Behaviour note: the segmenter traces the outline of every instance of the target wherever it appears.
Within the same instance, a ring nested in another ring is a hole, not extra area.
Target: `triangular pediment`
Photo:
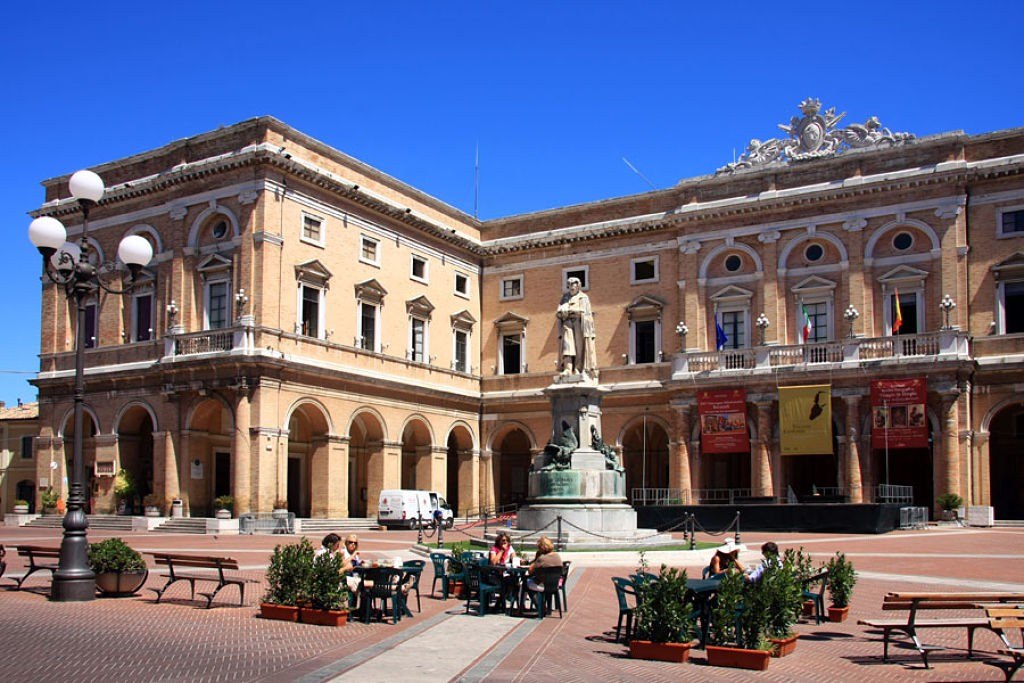
[[[1024,273],[1024,252],[1018,252],[992,266],[992,270],[997,280],[1004,279],[1008,277],[1016,278]]]
[[[199,262],[195,269],[201,273],[207,273],[216,272],[231,268],[232,264],[230,259],[218,254],[211,254]]]
[[[735,301],[750,301],[753,296],[753,292],[735,285],[728,285],[717,292],[710,297],[712,301],[719,303]]]
[[[835,290],[837,284],[829,280],[816,275],[813,275],[806,278],[793,287],[791,291],[797,294],[817,294]]]
[[[495,326],[502,330],[521,330],[525,328],[529,322],[529,318],[511,312],[507,312],[502,316],[494,321]]]
[[[419,296],[406,302],[407,312],[408,314],[429,319],[435,307],[431,303],[426,296]]]
[[[472,328],[477,321],[468,310],[464,309],[463,310],[451,315],[451,322],[453,327],[463,329]]]
[[[900,265],[879,277],[878,281],[885,284],[897,284],[911,282],[915,282],[920,283],[929,276],[929,272],[920,269],[905,265]]]
[[[370,303],[382,303],[384,298],[387,294],[387,292],[376,279],[370,279],[355,285],[355,295],[358,300]]]
[[[302,282],[322,287],[326,287],[329,280],[333,274],[318,260],[312,260],[295,266],[296,279]]]
[[[661,312],[667,303],[660,298],[649,295],[642,295],[635,298],[626,308],[629,318],[634,320],[640,318],[660,317]]]

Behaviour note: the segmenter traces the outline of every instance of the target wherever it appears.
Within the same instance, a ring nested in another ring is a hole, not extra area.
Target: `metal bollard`
[[[691,512],[688,519],[689,525],[690,537],[689,550],[696,550],[695,530],[696,524],[695,515]]]
[[[423,522],[422,515],[419,511],[417,514],[417,545],[422,545],[423,541]]]
[[[437,530],[437,548],[439,549],[443,548],[444,523],[438,525]]]
[[[736,511],[736,524],[735,537],[734,539],[737,546],[741,543],[740,526],[740,515],[741,515],[740,511]]]
[[[564,545],[562,541],[562,518],[560,514],[557,518],[557,526],[556,545],[556,549],[560,552],[564,550]]]

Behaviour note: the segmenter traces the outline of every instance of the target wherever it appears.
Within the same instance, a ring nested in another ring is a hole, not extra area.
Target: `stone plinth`
[[[572,454],[572,468],[565,470],[535,471],[529,474],[529,498],[532,503],[624,503],[626,499],[623,472],[605,469],[603,454],[592,451],[586,452],[599,466],[577,469],[581,450]]]

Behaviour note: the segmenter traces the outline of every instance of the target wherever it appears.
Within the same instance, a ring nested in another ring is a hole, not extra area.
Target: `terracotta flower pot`
[[[97,588],[105,597],[125,597],[133,595],[143,586],[148,576],[148,570],[129,572],[104,572],[96,574],[95,579]]]
[[[465,585],[463,581],[451,581],[449,588],[449,593],[455,597],[460,599],[463,597]]]
[[[813,617],[815,610],[815,602],[812,600],[807,600],[802,603],[802,615],[805,617]]]
[[[299,610],[299,619],[302,623],[316,625],[340,627],[346,624],[350,613],[346,610],[328,610],[316,609],[309,607],[301,607]]]
[[[768,638],[773,645],[772,654],[773,657],[783,657],[795,651],[796,643],[799,637],[799,634],[794,634],[787,638]]]
[[[850,608],[849,606],[841,607],[829,606],[827,607],[829,621],[837,623],[845,621],[848,616]]]
[[[657,643],[641,640],[631,640],[629,645],[630,657],[637,659],[644,659],[682,663],[688,661],[693,643]]]
[[[270,603],[260,603],[260,613],[262,618],[269,619],[297,622],[299,618],[299,607],[288,605],[281,605]]]
[[[771,656],[771,650],[752,650],[729,647],[707,645],[706,650],[708,665],[762,671],[767,669]]]

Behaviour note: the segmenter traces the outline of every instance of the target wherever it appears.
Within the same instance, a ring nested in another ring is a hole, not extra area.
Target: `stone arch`
[[[354,411],[349,421],[346,432],[349,442],[349,496],[349,517],[367,517],[376,513],[380,490],[386,487],[383,479],[384,465],[384,445],[387,438],[386,422],[381,414],[373,407],[363,406]],[[374,484],[371,489],[371,470],[375,473]]]
[[[623,425],[616,440],[621,450],[621,461],[625,471],[626,496],[633,500],[633,489],[642,488],[667,488],[669,484],[669,446],[671,430],[668,422],[660,416],[639,414],[629,418]]]
[[[785,270],[790,256],[797,247],[805,242],[817,239],[828,243],[837,249],[840,255],[840,264],[847,264],[849,260],[848,252],[844,243],[837,237],[831,233],[814,231],[816,232],[805,232],[789,240],[779,254],[777,265],[778,270]]]
[[[131,514],[141,514],[143,498],[154,491],[154,454],[153,433],[156,429],[155,415],[149,406],[140,401],[132,401],[119,411],[114,427],[117,438],[116,444],[117,462],[116,468],[129,473],[135,485],[135,495],[118,503],[123,504]]]
[[[186,411],[186,450],[188,461],[185,465],[187,471],[198,471],[202,474],[201,478],[183,477],[183,496],[187,498],[186,504],[193,516],[213,515],[213,498],[224,495],[234,495],[233,482],[234,463],[232,456],[232,449],[236,419],[231,405],[216,392],[196,397]]]
[[[742,252],[750,257],[755,266],[755,273],[763,273],[763,264],[760,256],[755,249],[741,242],[734,242],[721,244],[710,251],[701,263],[699,270],[698,279],[702,281],[707,279],[707,271],[716,258],[726,251],[735,250]]]
[[[1024,397],[1016,395],[1000,402],[989,410],[982,422],[983,431],[988,434],[989,483],[990,501],[997,519],[1019,519],[1024,517],[1024,455]]]
[[[295,412],[301,410],[307,413],[311,418],[315,415],[321,416],[323,424],[317,426],[324,432],[330,434],[334,434],[334,429],[329,411],[323,403],[315,398],[305,397],[296,400],[289,406],[285,413],[285,418],[281,428],[286,430]]]
[[[530,451],[535,451],[540,448],[532,430],[522,422],[514,420],[506,420],[492,431],[488,440],[487,446],[488,450],[494,451],[499,441],[505,437],[508,431],[515,429],[522,431],[528,439]]]
[[[328,460],[330,444],[328,438],[332,433],[330,416],[324,405],[315,399],[301,397],[288,408],[286,422],[287,444],[284,463],[279,464],[275,499],[286,499],[287,509],[300,517],[323,517],[328,505],[326,498],[317,499],[316,493],[318,481],[329,476]]]
[[[117,432],[122,423],[127,413],[134,408],[140,408],[148,414],[153,427],[153,431],[159,431],[159,422],[156,413],[147,401],[134,400],[126,403],[121,407],[115,416],[113,423],[112,431]]]
[[[523,503],[529,495],[528,483],[528,475],[533,455],[537,450],[535,437],[530,429],[520,422],[510,421],[499,425],[492,434],[490,439],[492,456],[487,462],[488,471],[484,472],[484,479],[488,482],[490,491],[483,492],[485,503],[493,501],[496,508]]]
[[[148,239],[153,246],[154,254],[161,254],[164,250],[163,241],[160,234],[155,228],[148,224],[143,223],[132,226],[125,234],[125,236],[134,235],[139,235]]]
[[[198,247],[200,232],[212,216],[219,214],[225,216],[232,231],[232,239],[239,239],[240,232],[239,221],[233,212],[225,206],[218,204],[214,201],[196,217],[191,226],[188,237],[187,246],[193,248]]]
[[[877,244],[886,234],[903,227],[911,227],[921,231],[931,240],[931,253],[937,253],[941,247],[939,239],[933,228],[928,224],[919,220],[905,217],[901,219],[895,219],[886,223],[874,231],[865,244],[864,255],[866,262],[870,262]]]
[[[445,495],[451,507],[457,512],[467,512],[472,502],[476,500],[474,457],[477,449],[476,436],[471,426],[463,420],[458,420],[450,425],[445,443],[446,451],[446,480],[447,484]]]
[[[72,406],[65,412],[58,426],[58,436],[66,440],[70,439],[73,433],[74,423],[74,410]],[[91,422],[91,433],[88,424],[86,426],[86,433],[93,435],[100,434],[100,421],[94,409],[87,404],[83,404],[83,415],[87,422]]]
[[[429,422],[422,414],[412,414],[406,418],[401,431],[401,455],[400,474],[401,488],[406,489],[442,490],[446,487],[440,485],[444,475],[444,470],[439,471],[434,467],[433,450],[433,432]]]

